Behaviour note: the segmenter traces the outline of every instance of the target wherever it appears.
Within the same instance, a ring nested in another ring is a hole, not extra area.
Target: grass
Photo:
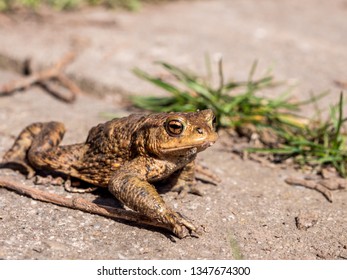
[[[219,71],[220,81],[218,86],[214,88],[208,81],[194,74],[167,63],[163,62],[157,62],[179,83],[172,83],[164,81],[160,78],[154,77],[139,69],[135,69],[134,73],[141,78],[146,80],[168,92],[172,96],[164,97],[133,97],[132,100],[135,106],[139,107],[146,110],[162,112],[177,111],[192,111],[201,110],[209,108],[215,111],[218,127],[235,127],[247,122],[258,124],[288,123],[301,126],[302,119],[295,117],[295,112],[299,111],[299,104],[288,101],[288,92],[285,92],[275,99],[270,99],[263,97],[256,96],[256,93],[263,89],[273,87],[277,85],[270,74],[263,75],[264,77],[254,80],[253,77],[256,67],[256,62],[252,67],[248,80],[239,82],[233,81],[224,83],[221,61],[219,65]],[[232,94],[233,90],[236,94]]]
[[[25,8],[35,10],[44,5],[52,7],[58,10],[68,10],[80,8],[84,6],[104,6],[110,8],[121,8],[130,10],[134,11],[140,9],[142,3],[147,2],[157,3],[167,1],[169,0],[0,0],[0,11],[13,11],[17,8]]]
[[[251,149],[255,152],[262,152],[275,153],[283,159],[288,158],[293,158],[295,162],[302,166],[306,165],[313,166],[320,168],[325,165],[332,165],[342,177],[347,177],[347,135],[345,129],[343,132],[343,125],[347,122],[347,118],[343,118],[343,93],[340,94],[340,99],[337,105],[331,107],[329,118],[325,121],[311,121],[309,125],[301,127],[289,128],[278,128],[274,131],[283,139],[283,144],[279,144],[277,148],[261,149]]]
[[[346,177],[347,159],[346,132],[343,128],[347,121],[343,116],[343,94],[341,93],[339,103],[331,108],[330,117],[325,121],[308,119],[298,116],[302,105],[312,103],[326,93],[311,98],[302,102],[293,102],[287,89],[276,98],[269,98],[258,95],[262,91],[279,85],[269,73],[258,79],[254,79],[256,63],[252,66],[248,79],[244,81],[225,81],[221,59],[218,64],[219,82],[217,86],[212,86],[209,78],[204,78],[193,73],[165,62],[157,62],[171,76],[171,82],[151,75],[137,68],[133,70],[137,76],[157,86],[167,92],[170,96],[156,97],[133,96],[131,100],[135,106],[146,110],[159,112],[182,111],[195,111],[209,108],[213,110],[216,115],[218,128],[237,128],[252,124],[257,130],[270,129],[276,136],[278,140],[275,146],[258,149],[250,149],[250,151],[261,153],[270,153],[276,155],[277,159],[282,160],[293,157],[294,162],[302,166],[306,165],[321,168],[327,165],[333,165],[341,176]]]

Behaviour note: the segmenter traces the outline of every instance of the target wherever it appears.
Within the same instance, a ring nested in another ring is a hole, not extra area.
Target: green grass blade
[[[147,73],[137,68],[135,68],[134,70],[133,68],[133,73],[139,77],[150,82],[155,85],[176,96],[179,96],[181,93],[179,89],[178,89],[174,86],[161,80],[160,78],[156,78],[151,76]]]

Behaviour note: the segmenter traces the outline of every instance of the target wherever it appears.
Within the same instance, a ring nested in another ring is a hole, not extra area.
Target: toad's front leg
[[[162,223],[180,238],[184,238],[197,230],[197,228],[190,222],[184,218],[178,213],[170,209],[165,203],[156,190],[154,186],[149,183],[145,180],[144,176],[134,170],[131,172],[126,168],[120,168],[110,180],[109,189],[112,194],[123,203],[130,208],[140,213],[145,215],[151,219],[158,221]]]

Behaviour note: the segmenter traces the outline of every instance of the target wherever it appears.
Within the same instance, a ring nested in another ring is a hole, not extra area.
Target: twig
[[[41,81],[37,83],[42,87],[42,88],[55,97],[59,99],[68,103],[75,101],[77,95],[80,94],[80,89],[67,77],[62,73],[60,73],[58,77],[55,80],[58,78],[58,82],[60,82],[60,86],[55,83],[54,84],[54,78],[49,81]],[[31,75],[33,73],[31,65],[31,60],[27,59],[24,64],[23,70],[23,74],[27,76]],[[61,88],[65,86],[65,90]],[[66,95],[66,91],[68,91],[68,95]],[[60,68],[62,67],[60,64]]]
[[[26,89],[35,84],[38,84],[46,88],[51,93],[56,97],[66,102],[73,102],[78,94],[82,93],[81,92],[77,85],[65,75],[62,72],[64,67],[72,61],[75,57],[75,53],[68,53],[56,63],[51,67],[37,72],[31,73],[29,62],[31,61],[26,61],[25,69],[29,71],[29,75],[25,77],[15,80],[9,82],[1,86],[0,87],[0,95],[10,95],[16,91]],[[52,79],[56,80],[64,87],[72,93],[70,97],[63,96],[55,90],[51,90],[47,82]]]
[[[328,179],[324,179],[319,181],[319,184],[323,185],[326,188],[333,191],[334,190],[346,189],[347,187],[347,180],[344,178],[335,178],[334,180]]]
[[[285,178],[285,182],[291,185],[297,185],[305,187],[311,189],[313,189],[319,192],[324,195],[329,202],[333,202],[332,195],[332,193],[326,188],[318,182],[315,182],[310,180],[306,180],[290,177],[286,179]]]
[[[91,202],[79,197],[73,198],[68,198],[55,194],[50,193],[33,188],[13,180],[4,176],[0,176],[0,186],[36,200],[40,201],[54,204],[60,206],[77,210],[110,218],[115,218],[152,226],[163,228],[171,231],[171,228],[159,222],[152,220],[145,216],[139,213],[132,211],[125,210],[97,204]]]
[[[65,102],[70,103],[74,102],[76,98],[79,93],[79,88],[76,92],[75,87],[77,86],[70,86],[70,84],[66,81],[62,75],[60,75],[59,78],[58,82],[60,82],[61,83],[57,83],[56,78],[49,80],[51,81],[40,82],[38,83],[43,89],[54,97]],[[69,78],[64,77],[67,79]]]

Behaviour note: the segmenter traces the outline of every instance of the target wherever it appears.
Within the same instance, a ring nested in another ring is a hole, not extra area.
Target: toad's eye
[[[179,119],[172,119],[170,118],[166,121],[165,126],[166,130],[169,135],[172,136],[177,136],[181,135],[184,130],[185,126],[185,125],[183,121]]]

